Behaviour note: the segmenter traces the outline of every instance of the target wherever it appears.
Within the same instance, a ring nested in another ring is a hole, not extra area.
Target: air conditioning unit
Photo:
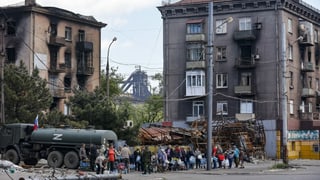
[[[128,120],[125,122],[125,126],[123,127],[128,128],[132,128],[133,126],[133,121],[132,120]]]
[[[259,54],[255,54],[254,57],[255,60],[259,60],[260,59],[260,55]]]

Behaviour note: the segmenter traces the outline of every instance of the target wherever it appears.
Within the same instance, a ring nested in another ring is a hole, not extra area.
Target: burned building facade
[[[36,4],[35,0],[26,0],[24,4],[1,7],[0,20],[3,31],[3,44],[5,55],[5,63],[19,64],[22,60],[26,66],[30,75],[34,69],[37,68],[40,76],[48,81],[48,87],[53,97],[54,101],[52,108],[56,108],[60,111],[69,114],[70,110],[65,101],[73,94],[73,89],[81,89],[91,91],[99,85],[100,69],[101,60],[100,56],[101,52],[101,28],[105,27],[106,23],[98,22],[93,16],[86,16],[74,13],[63,9],[52,7],[44,7]]]

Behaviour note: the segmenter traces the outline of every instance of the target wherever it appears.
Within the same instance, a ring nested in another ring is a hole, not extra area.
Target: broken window
[[[65,91],[70,91],[71,89],[71,76],[65,76],[64,79],[64,85]]]
[[[16,55],[15,48],[6,48],[7,62],[9,63],[13,63],[14,64],[16,60]]]
[[[14,21],[7,21],[7,35],[15,35],[16,33],[16,22]]]
[[[50,34],[55,37],[57,36],[57,24],[52,23],[51,25],[50,23]]]
[[[50,48],[50,68],[54,70],[57,68],[58,53],[58,50],[55,48]]]

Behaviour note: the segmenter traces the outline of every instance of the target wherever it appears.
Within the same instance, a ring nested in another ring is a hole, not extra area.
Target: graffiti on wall
[[[304,140],[319,140],[319,130],[297,130],[295,131],[288,131],[288,139],[289,141]]]

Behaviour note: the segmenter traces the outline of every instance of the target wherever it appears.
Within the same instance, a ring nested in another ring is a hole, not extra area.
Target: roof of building
[[[92,16],[89,16],[76,13],[63,9],[55,7],[48,7],[42,6],[37,3],[31,5],[27,5],[24,3],[15,3],[17,4],[13,4],[6,6],[3,7],[3,10],[6,10],[11,11],[9,10],[17,11],[21,10],[25,11],[28,10],[42,13],[56,16],[60,18],[68,19],[70,20],[72,19],[76,21],[77,20],[83,23],[88,23],[92,25],[96,25],[102,27],[106,26],[106,24],[98,21]]]
[[[213,0],[211,0],[183,0],[179,1],[175,3],[172,4],[176,5],[180,5],[191,4],[206,3],[210,2]],[[231,0],[214,0],[212,1],[215,2],[222,2],[233,1]]]

